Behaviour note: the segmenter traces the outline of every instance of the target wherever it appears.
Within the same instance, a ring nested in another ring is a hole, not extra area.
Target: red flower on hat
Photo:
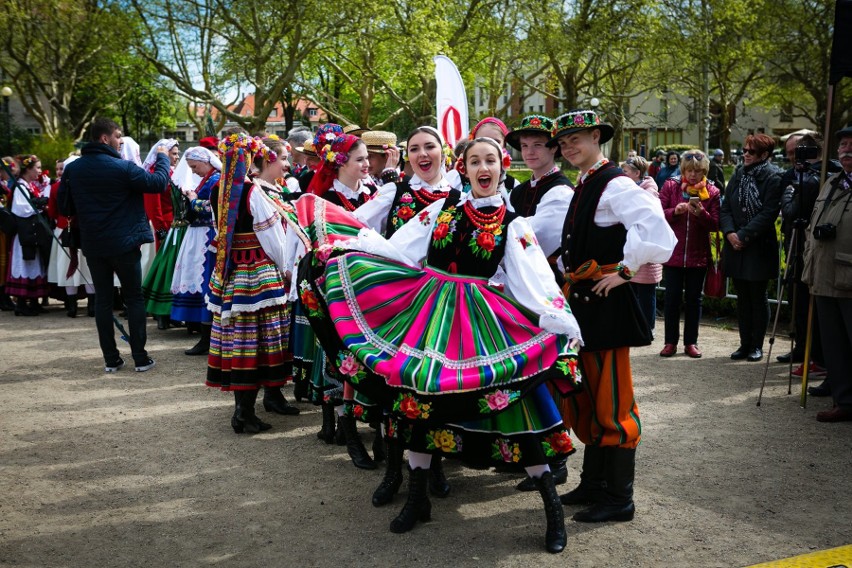
[[[584,118],[582,114],[576,114],[573,120],[575,125],[582,125],[584,122]]]
[[[537,127],[539,127],[540,126],[542,122],[541,121],[538,117],[535,117],[531,119],[529,124],[532,126]]]

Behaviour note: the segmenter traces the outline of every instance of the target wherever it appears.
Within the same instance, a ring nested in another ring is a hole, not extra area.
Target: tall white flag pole
[[[447,56],[439,55],[434,57],[436,82],[436,104],[438,129],[450,147],[454,147],[458,141],[467,137],[469,132],[468,103],[464,85],[460,74],[455,64]]]

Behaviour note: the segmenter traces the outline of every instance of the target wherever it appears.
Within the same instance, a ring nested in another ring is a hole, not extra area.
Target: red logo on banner
[[[452,105],[445,110],[441,119],[441,133],[447,143],[453,148],[461,135],[462,129],[460,112]]]

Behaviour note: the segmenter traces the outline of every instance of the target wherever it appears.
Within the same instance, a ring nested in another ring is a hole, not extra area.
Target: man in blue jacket
[[[90,126],[89,141],[82,149],[81,158],[69,164],[63,174],[57,199],[61,214],[76,217],[80,232],[81,248],[90,269],[95,290],[95,314],[100,346],[105,359],[105,372],[115,372],[124,365],[115,341],[113,326],[113,274],[118,276],[127,308],[130,346],[136,372],[146,371],[155,365],[146,350],[146,316],[141,286],[141,244],[153,242],[153,236],[143,205],[143,193],[161,193],[168,185],[170,163],[166,148],[159,147],[153,174],[148,172],[131,162],[123,160],[119,154],[122,133],[118,124],[108,119],[97,117]]]

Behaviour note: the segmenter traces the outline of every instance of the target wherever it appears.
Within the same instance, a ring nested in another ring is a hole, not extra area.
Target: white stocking
[[[432,454],[409,451],[409,455],[408,459],[409,465],[412,470],[418,468],[428,470],[430,467],[432,459]]]
[[[544,464],[542,465],[538,465],[525,467],[526,472],[529,477],[536,479],[541,477],[545,473],[550,471],[550,468],[548,464]]]

